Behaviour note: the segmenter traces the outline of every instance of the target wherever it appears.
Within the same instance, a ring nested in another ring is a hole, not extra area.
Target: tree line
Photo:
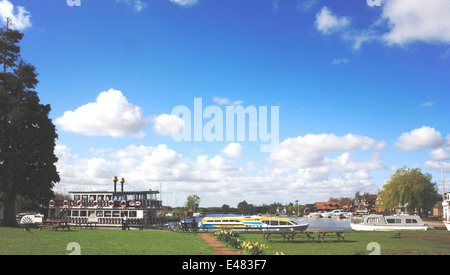
[[[408,213],[426,214],[433,209],[434,205],[442,199],[438,192],[437,184],[433,182],[431,173],[423,173],[420,169],[416,168],[412,169],[404,167],[399,169],[393,174],[388,182],[383,186],[383,190],[379,194],[381,202],[380,208],[383,208],[385,213],[395,213],[396,209],[401,208],[406,209]],[[248,215],[259,214],[276,214],[299,215],[317,211],[315,204],[308,204],[302,205],[297,202],[293,203],[284,204],[277,202],[269,204],[256,205],[249,203],[245,200],[238,203],[236,208],[230,207],[227,203],[219,207],[199,208],[200,198],[196,194],[188,197],[185,208],[194,213],[193,209],[198,212],[211,213],[236,214]],[[351,206],[353,201],[361,197],[360,192],[356,192],[354,198],[346,197],[340,197],[338,198],[330,197],[328,202],[339,202],[341,206],[347,205]]]

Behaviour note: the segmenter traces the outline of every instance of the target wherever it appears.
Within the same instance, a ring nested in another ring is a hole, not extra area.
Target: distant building
[[[383,210],[381,207],[381,198],[377,195],[379,194],[371,194],[365,193],[362,195],[357,197],[353,202],[353,207],[351,207],[355,210],[366,210],[368,211],[373,209],[377,212],[383,212]]]
[[[341,209],[341,204],[338,202],[316,202],[315,205],[317,209],[317,211],[329,211],[339,209]]]

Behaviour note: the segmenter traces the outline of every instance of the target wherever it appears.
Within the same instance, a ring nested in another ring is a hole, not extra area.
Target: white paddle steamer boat
[[[100,227],[120,227],[125,219],[131,225],[138,225],[142,227],[147,227],[152,224],[152,219],[157,218],[157,211],[162,209],[162,203],[157,197],[158,191],[153,190],[145,191],[124,191],[123,186],[125,182],[123,178],[120,180],[121,186],[121,191],[116,191],[116,185],[119,178],[113,177],[114,187],[114,191],[76,192],[68,192],[73,195],[71,200],[53,200],[49,201],[48,219],[63,221],[70,225],[83,225],[94,224]]]

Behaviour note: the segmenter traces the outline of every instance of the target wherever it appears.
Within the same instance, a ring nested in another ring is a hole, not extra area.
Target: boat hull
[[[310,224],[304,223],[298,224],[291,221],[287,219],[280,218],[264,217],[248,217],[244,218],[236,217],[228,218],[230,217],[217,217],[215,218],[206,218],[200,223],[199,228],[206,231],[209,230],[230,229],[235,230],[252,230],[275,231],[297,231],[306,230]]]
[[[217,225],[202,225],[198,228],[205,230],[217,230],[222,229],[243,230],[253,230],[274,231],[302,231],[307,229],[309,225],[310,224],[300,224],[302,225],[292,226],[255,226],[243,226],[235,225],[237,226]]]
[[[397,225],[373,225],[361,224],[351,223],[350,225],[353,230],[360,231],[404,231],[402,230],[409,231],[425,231],[429,228],[428,227],[427,225],[407,226]]]

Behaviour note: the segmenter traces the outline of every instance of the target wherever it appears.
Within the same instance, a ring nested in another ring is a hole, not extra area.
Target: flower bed
[[[264,255],[264,250],[268,248],[265,244],[257,242],[251,241],[243,242],[241,243],[239,239],[239,233],[235,231],[231,230],[222,229],[214,232],[214,236],[220,241],[224,242],[228,247],[241,250],[243,254],[248,255]]]

